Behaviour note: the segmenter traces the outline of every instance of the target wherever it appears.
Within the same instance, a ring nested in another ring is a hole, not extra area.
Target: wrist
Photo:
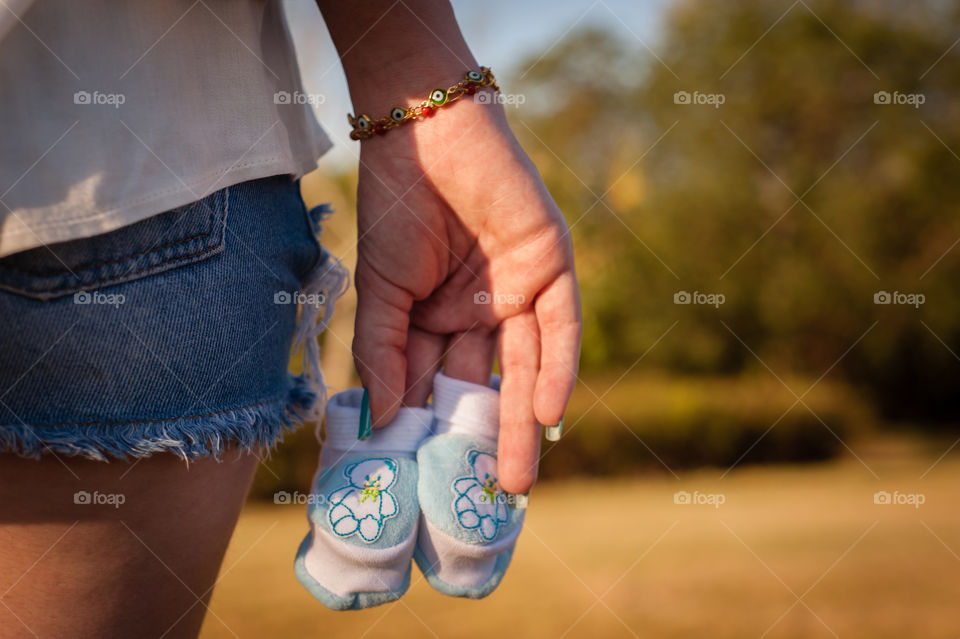
[[[476,68],[477,64],[464,39],[448,0],[408,0],[398,3],[393,0],[367,0],[358,3],[339,0],[317,0],[340,56],[349,86],[355,113],[381,112],[386,113],[394,106],[405,106],[415,98],[420,99],[434,88],[448,86],[462,76],[467,69]]]
[[[457,202],[457,216],[470,228],[476,230],[481,227],[488,213],[490,199],[503,190],[510,190],[534,170],[510,130],[501,104],[476,101],[469,96],[439,110],[427,120],[413,122],[360,142],[360,170],[362,182],[366,173],[382,176],[410,176],[409,180],[431,185],[437,192],[446,194],[449,202]],[[383,178],[367,180],[369,184],[377,185]]]
[[[439,51],[434,55],[417,52],[412,55],[406,54],[369,64],[357,65],[347,75],[355,115],[366,114],[375,119],[386,115],[394,106],[408,107],[423,100],[433,89],[440,88],[444,89],[461,80],[465,71],[480,68],[468,50],[461,56],[455,56],[445,49],[442,55]]]

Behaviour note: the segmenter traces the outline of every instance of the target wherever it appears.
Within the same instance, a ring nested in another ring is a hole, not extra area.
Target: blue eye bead
[[[431,93],[429,97],[430,102],[438,106],[442,105],[446,100],[447,95],[445,90],[441,89],[434,89]]]
[[[390,115],[391,119],[396,122],[400,122],[403,121],[407,114],[407,110],[401,107],[396,107],[391,110]]]
[[[466,80],[473,82],[478,82],[482,81],[483,77],[481,73],[473,70],[466,72]]]

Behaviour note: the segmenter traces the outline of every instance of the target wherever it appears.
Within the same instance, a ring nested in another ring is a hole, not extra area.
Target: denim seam
[[[123,283],[135,280],[142,274],[148,275],[162,272],[175,268],[182,262],[194,262],[200,258],[223,251],[225,245],[226,223],[229,210],[229,187],[224,187],[223,192],[223,210],[217,222],[219,208],[212,206],[210,216],[211,222],[209,233],[192,237],[184,240],[113,260],[83,266],[76,270],[80,272],[87,271],[100,266],[138,259],[144,255],[161,251],[195,240],[213,237],[219,228],[220,238],[216,244],[199,251],[168,258],[156,264],[143,266],[116,276],[101,278],[85,284],[81,283],[39,290],[6,284],[0,287],[29,295],[39,294],[50,295],[72,290],[91,290],[102,286]],[[55,275],[43,275],[0,266],[0,271],[14,272],[30,276],[51,277]]]
[[[182,260],[199,258],[222,250],[223,245],[217,245],[193,254],[166,261],[148,268],[143,268],[128,272],[121,276],[97,280],[86,284],[78,284],[39,291],[43,294],[47,295],[76,289],[77,293],[84,290],[92,290],[105,285],[109,286],[136,280],[138,275],[158,268],[158,273],[169,269],[160,267],[175,267],[177,262]],[[18,291],[28,291],[28,289],[17,288]]]
[[[97,267],[135,259],[147,254],[160,251],[196,240],[210,237],[214,231],[213,219],[216,214],[216,210],[211,210],[208,225],[210,229],[205,233],[192,236],[178,241],[148,249],[134,254],[79,266],[71,270],[75,272],[87,271]],[[0,270],[31,276],[42,277],[50,277],[61,275],[61,272],[51,272],[31,271],[8,267],[0,266]],[[182,257],[190,257],[199,253],[193,253]]]

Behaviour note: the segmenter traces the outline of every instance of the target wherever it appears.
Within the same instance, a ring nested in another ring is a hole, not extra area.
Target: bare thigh
[[[203,460],[187,464],[172,455],[158,455],[131,463],[47,457],[38,462],[0,454],[0,639],[27,637],[60,638],[195,637],[199,631],[214,582],[257,464],[256,456],[226,453],[222,462]]]

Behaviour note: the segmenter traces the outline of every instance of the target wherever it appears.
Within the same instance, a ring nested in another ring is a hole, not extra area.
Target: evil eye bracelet
[[[353,129],[350,134],[350,138],[356,140],[368,139],[377,134],[386,134],[389,130],[400,126],[406,122],[432,117],[437,109],[455,102],[465,95],[473,95],[479,90],[488,87],[499,93],[494,75],[489,68],[481,67],[479,71],[471,70],[466,72],[463,80],[445,90],[439,88],[432,90],[427,99],[412,107],[393,107],[389,116],[374,120],[364,114],[357,116],[348,114],[348,119]]]

